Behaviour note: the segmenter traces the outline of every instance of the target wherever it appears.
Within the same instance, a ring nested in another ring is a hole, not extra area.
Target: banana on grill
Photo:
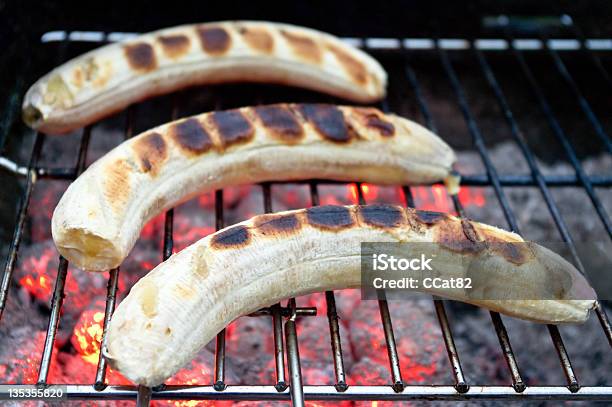
[[[560,256],[537,244],[525,242],[520,236],[494,227],[445,214],[419,211],[388,205],[364,206],[325,206],[258,216],[205,237],[159,265],[137,283],[116,310],[109,325],[104,353],[111,366],[136,383],[148,386],[158,385],[177,371],[221,330],[236,318],[283,299],[321,291],[361,286],[361,264],[360,251],[362,242],[426,242],[438,248],[443,262],[437,269],[441,277],[482,276],[474,279],[472,290],[515,294],[515,297],[473,296],[471,290],[442,288],[421,290],[440,296],[469,303],[516,317],[546,323],[583,322],[595,304],[595,293],[582,274]],[[522,298],[526,299],[497,300],[493,298]]]
[[[132,249],[144,224],[154,216],[200,193],[239,184],[286,180],[325,179],[399,185],[431,183],[445,180],[454,185],[451,169],[455,159],[454,153],[441,139],[418,124],[391,114],[384,114],[375,109],[329,105],[280,104],[213,112],[172,122],[145,132],[119,145],[93,164],[71,184],[62,197],[52,216],[52,235],[59,252],[79,268],[95,271],[104,271],[118,266]]]
[[[152,32],[124,42],[107,45],[77,57],[53,70],[38,80],[25,95],[23,106],[23,120],[33,128],[46,133],[65,133],[100,119],[143,99],[196,85],[246,81],[296,86],[329,94],[355,102],[366,103],[384,98],[387,78],[384,69],[373,58],[333,36],[316,30],[280,23],[245,21],[226,21],[205,24],[185,25]]]

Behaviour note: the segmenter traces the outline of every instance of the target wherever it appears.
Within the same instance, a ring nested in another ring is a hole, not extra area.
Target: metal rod
[[[450,361],[455,382],[455,387],[459,393],[465,393],[470,389],[465,378],[456,347],[446,312],[443,301],[435,297],[434,302],[436,312],[445,343],[449,360]]]
[[[392,377],[392,386],[395,391],[400,392],[404,389],[404,384],[401,373],[399,357],[397,350],[392,324],[387,302],[384,298],[378,301],[379,309],[382,322],[386,345]],[[358,203],[361,205],[367,205],[362,189],[361,183],[356,183]]]
[[[577,176],[590,199],[610,238],[612,238],[612,226],[607,213],[589,181],[571,143],[555,116],[550,105],[544,95],[525,59],[521,52],[511,45],[511,49],[524,75],[529,83],[530,87],[540,106],[553,132],[563,148]]]
[[[296,407],[302,407],[305,405],[301,370],[296,325],[296,316],[294,313],[285,323],[285,328],[288,364],[291,384],[290,390],[292,405]],[[295,299],[290,299],[288,306],[294,309],[296,308]]]
[[[76,177],[73,169],[63,168],[43,168],[39,167],[35,169],[37,175],[37,179],[47,179],[70,180]],[[502,186],[513,187],[538,186],[531,175],[498,174],[499,181]],[[581,180],[574,175],[558,175],[552,174],[542,176],[545,183],[550,187],[582,186]],[[490,182],[487,174],[470,174],[462,176],[461,184],[467,186],[489,186]],[[608,187],[612,186],[612,176],[606,175],[586,175],[586,180],[594,187]],[[303,184],[313,182],[320,184],[346,184],[346,181],[340,181],[316,179],[309,180],[275,181],[274,184]],[[10,171],[19,176],[27,176],[27,171],[26,167],[22,167],[15,163],[11,162],[9,166],[18,168],[16,171]],[[4,160],[6,164],[10,160]],[[2,161],[0,161],[0,167],[2,167]]]
[[[103,327],[103,335],[101,339],[101,343],[100,350],[104,349],[106,342],[106,336],[108,327],[115,308],[118,285],[119,267],[110,271],[107,287],[107,294]],[[105,386],[105,382],[107,362],[100,351],[94,386],[98,390],[102,390]]]
[[[348,387],[346,379],[340,333],[339,316],[338,318],[334,292],[332,291],[325,291],[327,314],[334,367],[335,377],[336,381],[335,386],[337,390],[341,392],[345,391]],[[311,206],[318,206],[320,202],[317,184],[311,181],[310,186]]]
[[[556,350],[561,361],[568,384],[569,391],[575,392],[580,389],[580,385],[571,365],[571,361],[570,360],[564,344],[557,326],[549,324],[547,326]]]
[[[139,407],[148,407],[150,404],[152,395],[152,391],[151,388],[144,386],[140,385],[137,387],[137,391],[136,406]]]
[[[173,248],[173,231],[174,209],[169,209],[165,214],[162,253],[162,261],[165,261],[172,256]],[[136,403],[138,407],[148,407],[150,404],[151,395],[153,390],[154,389],[140,385],[138,387],[138,395]],[[172,100],[171,120],[177,120],[179,110],[178,103],[178,97],[175,95]],[[128,117],[128,121],[131,121],[132,117]],[[165,384],[161,384],[160,387],[166,386]]]
[[[498,313],[490,311],[490,315],[493,321],[495,330],[512,378],[513,388],[518,392],[524,391],[526,385],[520,373],[511,345],[507,331]],[[454,206],[460,217],[465,217],[465,212],[457,195],[451,195]],[[419,90],[419,85],[413,70],[406,60],[406,71],[411,73],[409,80],[413,88]],[[419,92],[415,92],[420,109],[425,112],[429,112],[424,100]],[[428,118],[427,125],[430,129],[435,129],[435,124],[431,115],[423,115]],[[484,143],[480,144],[484,147]],[[493,175],[496,175],[493,170]],[[452,334],[450,338],[452,341]],[[451,364],[453,363],[451,359]]]
[[[476,56],[487,80],[493,91],[498,101],[500,108],[510,127],[513,138],[519,146],[530,168],[533,180],[536,181],[539,188],[564,242],[568,243],[574,262],[580,271],[584,274],[585,270],[576,250],[575,244],[566,224],[555,202],[544,178],[540,170],[534,155],[527,143],[516,121],[504,94],[494,74],[483,53],[479,50],[475,50]],[[598,302],[596,308],[596,312],[609,343],[612,345],[612,330],[604,308]]]
[[[516,232],[520,233],[516,219],[507,199],[500,185],[497,177],[497,173],[491,161],[484,144],[484,140],[469,109],[465,95],[453,68],[444,50],[438,49],[442,64],[457,97],[458,102],[476,146],[491,178],[491,181],[507,221],[511,229]],[[556,326],[549,325],[549,330],[554,344],[559,356],[560,361],[565,374],[568,379],[568,385],[574,389],[578,385],[574,371],[560,335]],[[502,343],[502,349],[507,360],[514,360],[514,363],[509,364],[510,370],[513,377],[514,386],[522,387],[522,381],[510,344],[506,331],[497,331],[499,335],[500,343]],[[552,335],[553,332],[557,332],[556,336]],[[495,321],[496,316],[492,315]],[[502,322],[500,318],[498,322]]]
[[[58,271],[55,283],[53,296],[51,302],[51,311],[43,351],[41,358],[38,379],[38,384],[45,384],[48,376],[54,344],[61,314],[61,308],[63,303],[65,282],[67,274],[68,262],[62,255],[59,259]],[[76,166],[76,171],[79,175],[85,168],[88,148],[90,139],[92,126],[87,126],[84,130],[82,136]]]
[[[168,259],[172,255],[173,249],[173,229],[174,209],[170,209],[165,213],[164,232],[163,242],[162,259],[164,261]]]
[[[118,281],[120,270],[119,266],[109,272],[109,279],[107,285],[107,296],[106,300],[103,330],[103,334],[101,340],[100,352],[94,385],[95,390],[101,390],[105,388],[107,361],[102,354],[102,350],[105,348],[107,331],[111,318],[115,308],[118,286]],[[126,122],[124,134],[124,140],[131,138],[132,134],[134,107],[128,107],[126,114]]]
[[[608,152],[612,152],[612,143],[609,136],[605,131],[601,123],[593,111],[590,105],[580,90],[566,66],[556,50],[553,49],[549,46],[547,41],[542,41],[546,50],[551,57],[558,71],[574,95],[579,105],[591,124],[596,134],[602,141]]]
[[[271,307],[273,321],[273,335],[275,354],[275,362],[276,382],[275,387],[279,392],[285,390],[288,385],[285,376],[285,352],[283,338],[282,316],[280,302]],[[264,213],[272,213],[272,204],[270,183],[261,183],[263,195]]]
[[[536,400],[559,401],[567,400],[574,401],[609,401],[612,396],[612,386],[585,386],[576,392],[571,392],[566,386],[530,386],[520,395],[510,386],[472,386],[467,393],[458,393],[454,387],[449,385],[429,385],[406,386],[402,393],[396,393],[390,386],[369,386],[353,385],[344,393],[337,392],[334,386],[324,386],[304,385],[304,395],[308,400],[337,401],[345,400],[364,401],[387,401],[432,400],[464,401],[475,400],[532,401]],[[276,392],[273,386],[261,385],[231,385],[223,392],[218,392],[211,386],[191,386],[173,385],[152,394],[153,400],[226,400],[245,401],[264,400],[281,401],[290,399],[290,391]],[[137,388],[133,386],[108,386],[102,391],[96,391],[91,385],[78,385],[70,384],[65,387],[68,400],[134,400],[137,396]],[[8,389],[1,389],[0,397],[9,398]]]
[[[68,261],[60,255],[58,270],[51,304],[51,313],[49,319],[49,323],[41,358],[37,383],[40,384],[46,384],[50,367],[54,344],[60,317],[61,308],[64,296],[64,289],[68,265]]]
[[[393,382],[392,387],[396,392],[403,392],[405,385],[402,378],[400,366],[399,356],[397,352],[393,329],[390,315],[387,302],[386,300],[379,300],[378,302],[386,343],[387,352],[389,359]]]
[[[35,171],[33,169],[36,165],[40,156],[41,151],[44,140],[44,135],[37,133],[35,140],[28,169],[28,175],[23,197],[22,197],[16,224],[8,253],[8,257],[6,261],[0,287],[0,319],[1,321],[7,300],[18,251],[23,233],[23,228],[34,185],[37,179]]]
[[[433,296],[434,305],[446,348],[448,357],[452,368],[452,372],[455,383],[455,387],[459,393],[464,393],[469,390],[469,385],[468,385],[464,375],[460,360],[446,312],[443,300]],[[408,186],[403,186],[403,190],[405,201],[407,207],[414,207],[414,201],[412,192]]]
[[[295,312],[297,316],[317,316],[317,307],[297,307],[294,311],[286,307],[280,307],[280,315],[284,317],[288,317],[292,315],[292,312]],[[267,307],[258,310],[248,315],[250,317],[271,316],[274,312],[273,307]]]
[[[225,356],[226,334],[226,330],[225,328],[216,335],[215,359],[214,380],[214,385],[215,390],[220,391],[224,390],[226,388],[225,379]],[[215,190],[215,227],[217,231],[224,227],[224,199],[223,190]]]

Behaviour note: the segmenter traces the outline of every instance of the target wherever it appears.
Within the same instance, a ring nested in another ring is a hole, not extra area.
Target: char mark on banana
[[[320,63],[322,58],[322,53],[318,44],[311,38],[282,29],[280,31],[281,35],[285,38],[291,48],[296,55],[305,60],[314,63]]]
[[[143,43],[137,43],[124,46],[125,55],[130,66],[134,70],[140,72],[148,72],[154,70],[157,66],[157,62],[154,49],[150,44],[142,42]]]
[[[161,169],[168,156],[168,149],[163,137],[158,132],[152,132],[139,139],[134,143],[134,149],[140,163],[141,170],[146,173],[155,176]]]
[[[348,207],[328,205],[330,206],[319,206],[306,209],[306,212],[308,223],[316,228],[327,230],[336,231],[348,228],[354,226],[355,222],[352,211]]]
[[[358,61],[352,56],[338,47],[330,44],[328,46],[329,51],[333,53],[336,58],[345,70],[354,81],[360,84],[365,84],[367,81],[367,71],[363,64]]]
[[[272,135],[283,141],[291,143],[298,141],[303,137],[304,133],[303,126],[295,115],[287,105],[271,105],[269,106],[262,106],[253,108],[253,112],[258,116],[266,129],[269,130]]]
[[[311,123],[319,134],[323,137],[331,141],[341,143],[345,143],[350,141],[353,135],[351,129],[347,125],[343,114],[336,106],[320,104],[304,104],[300,106],[300,111],[306,120]]]
[[[222,147],[226,148],[232,145],[246,142],[252,139],[254,135],[254,130],[252,125],[248,119],[238,110],[231,110],[227,111],[220,111],[212,113],[211,117],[212,124],[216,127]]]
[[[380,117],[380,113],[377,109],[367,108],[359,108],[355,110],[356,114],[360,116],[362,122],[366,127],[375,131],[384,137],[390,137],[394,136],[395,132],[395,126],[390,122]]]
[[[371,205],[367,206],[359,206],[359,213],[363,222],[369,225],[384,228],[394,228],[399,226],[404,223],[404,211],[399,207],[388,205]]]
[[[199,121],[195,118],[190,118],[173,125],[169,130],[170,135],[180,147],[183,150],[194,155],[200,155],[214,148],[214,143],[208,132],[204,129]]]
[[[227,52],[231,45],[231,37],[225,29],[220,27],[199,27],[197,31],[201,44],[203,50],[210,55],[221,55]]]
[[[211,242],[211,247],[220,249],[235,248],[245,246],[249,244],[251,238],[249,230],[246,226],[239,225],[241,226],[235,226],[224,230],[220,232],[214,236]]]
[[[255,220],[254,224],[260,234],[273,237],[278,236],[279,233],[286,234],[294,233],[300,230],[301,224],[296,214],[289,214],[277,215],[261,215]]]
[[[415,214],[418,220],[422,223],[428,225],[433,225],[445,219],[446,215],[442,213],[423,210],[415,210]]]

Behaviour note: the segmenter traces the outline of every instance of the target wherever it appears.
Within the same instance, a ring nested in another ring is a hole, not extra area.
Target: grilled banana
[[[279,23],[244,21],[228,21],[214,23],[178,26],[142,35],[135,39],[105,46],[82,55],[58,67],[37,81],[28,91],[23,102],[23,118],[28,125],[46,133],[64,133],[93,122],[144,98],[170,92],[193,85],[242,81],[272,83],[301,87],[333,95],[356,102],[371,102],[381,99],[385,95],[386,74],[380,64],[363,52],[328,34],[310,29]]]
[[[55,243],[61,254],[81,269],[102,271],[117,267],[130,252],[144,224],[158,213],[200,193],[233,185],[273,180],[328,179],[388,184],[430,183],[453,178],[450,173],[455,156],[452,150],[438,137],[419,125],[395,115],[386,115],[375,109],[324,105],[297,104],[293,105],[271,105],[208,113],[177,121],[152,129],[121,144],[92,165],[67,189],[55,210],[52,220],[52,232]]]
[[[507,300],[479,299],[466,289],[419,289],[441,296],[470,303],[517,317],[546,323],[583,322],[594,305],[595,293],[581,274],[560,256],[536,244],[524,242],[520,236],[494,227],[439,213],[417,211],[394,206],[372,205],[368,206],[326,206],[259,216],[209,235],[160,264],[136,284],[114,313],[108,331],[104,355],[112,366],[134,382],[148,386],[158,385],[176,372],[222,329],[236,318],[286,298],[319,291],[361,286],[360,242],[428,242],[438,248],[444,266],[437,269],[441,277],[480,276],[471,288],[480,292],[501,292],[517,295],[503,298],[545,298],[545,300]]]

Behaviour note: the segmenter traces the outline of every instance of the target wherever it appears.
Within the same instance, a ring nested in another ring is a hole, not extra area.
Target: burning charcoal
[[[243,221],[264,212],[262,187],[257,186],[253,186],[248,189],[249,193],[243,197],[233,205],[225,204],[226,209],[224,214],[225,224],[229,225]],[[236,188],[228,188],[224,190],[224,202],[225,200],[225,191],[230,191]]]
[[[60,361],[63,365],[65,374],[71,381],[66,383],[88,383],[94,381],[97,367],[100,355],[100,345],[103,332],[103,325],[105,304],[104,297],[100,297],[91,301],[92,305],[82,313],[74,327],[70,342],[76,354],[60,353]],[[130,384],[130,381],[117,372],[110,368],[107,368],[106,382],[112,384]]]
[[[298,209],[310,206],[311,204],[310,189],[308,185],[302,184],[279,184],[273,186],[271,190],[273,201],[273,207],[275,211],[281,211],[293,209]]]
[[[194,243],[215,231],[214,224],[215,226],[214,210],[204,211],[198,207],[196,201],[190,201],[179,207],[175,212],[174,221],[174,245],[173,252],[179,251]]]
[[[366,356],[361,359],[353,365],[347,378],[349,385],[391,385],[393,381],[391,373],[388,364],[372,359]]]
[[[445,384],[451,380],[446,352],[440,330],[431,300],[388,301],[394,332],[402,376],[405,382],[412,383]],[[353,312],[353,317],[349,323],[351,340],[356,359],[360,361],[365,358],[388,368],[388,359],[385,340],[377,301],[362,301]]]
[[[162,261],[161,253],[159,250],[145,249],[137,243],[137,244],[130,254],[120,266],[121,270],[119,274],[120,277],[120,281],[124,281],[124,285],[119,287],[119,295],[127,295],[127,291],[133,284],[150,271]]]
[[[0,349],[0,376],[2,383],[10,383],[33,384],[37,383],[41,355],[45,340],[46,331],[34,331],[26,326],[14,329],[3,335],[2,341],[3,345]],[[58,350],[56,347],[53,352],[48,379],[49,383],[63,383],[65,379],[57,360]]]
[[[318,187],[320,200],[320,205],[349,205],[357,203],[356,194],[351,193],[351,188],[349,184],[345,185],[322,185]]]
[[[241,402],[238,402],[233,405],[236,407],[285,407],[289,405],[289,402],[285,401],[245,401]],[[328,406],[332,407],[348,407],[353,406],[353,403],[348,401],[305,401],[305,407],[324,407]]]
[[[348,289],[348,290],[335,291],[335,296],[337,312],[340,318],[340,322],[346,325],[351,318],[353,312],[357,306],[361,301],[361,291],[358,289]]]
[[[51,233],[51,222],[53,211],[70,182],[56,181],[51,182],[44,180],[37,182],[33,190],[27,218],[29,229],[29,233],[31,241],[36,243],[43,242],[52,238]]]
[[[271,384],[275,382],[274,345],[273,340],[272,317],[242,317],[237,320],[227,329],[226,346],[226,358],[231,359],[235,364],[239,379],[240,384],[258,383],[261,384]]]
[[[504,385],[511,384],[511,379],[500,349],[498,340],[487,312],[478,309],[452,318],[456,342],[468,381]],[[503,317],[521,373],[529,385],[565,385],[566,380],[561,369],[559,359],[545,325],[531,323],[507,317]],[[603,338],[597,318],[591,317],[585,324],[561,326],[560,330],[566,347],[571,357],[572,366],[584,386],[608,383],[609,373],[612,369],[612,357],[609,357],[609,345]]]
[[[304,379],[305,384],[319,385],[335,383],[335,376],[328,320],[326,316],[300,318],[297,324],[297,329],[301,362]],[[340,325],[340,334],[341,342],[344,346],[343,353],[344,366],[347,371],[351,369],[353,361],[348,333],[348,329]]]
[[[100,353],[100,345],[103,332],[104,315],[104,302],[101,298],[93,303],[96,304],[83,312],[80,316],[74,328],[73,335],[71,338],[71,344],[82,357],[86,361],[93,365],[97,365]]]
[[[21,250],[15,270],[14,280],[44,307],[50,307],[56,279],[59,262],[59,256],[52,241],[48,241],[27,246]],[[65,330],[69,332],[83,310],[89,306],[92,298],[106,295],[108,275],[104,273],[90,273],[69,266],[64,289],[65,296],[62,309],[62,317],[60,327],[61,331]],[[119,286],[121,290],[125,289],[124,279],[121,279]]]
[[[165,382],[168,384],[180,385],[191,384],[199,384],[201,385],[214,383],[214,374],[215,358],[214,354],[206,349],[202,349],[198,354],[194,360],[180,370],[172,377]],[[238,383],[238,378],[235,372],[235,368],[230,360],[226,357],[225,364],[225,382],[229,384],[234,384]]]

